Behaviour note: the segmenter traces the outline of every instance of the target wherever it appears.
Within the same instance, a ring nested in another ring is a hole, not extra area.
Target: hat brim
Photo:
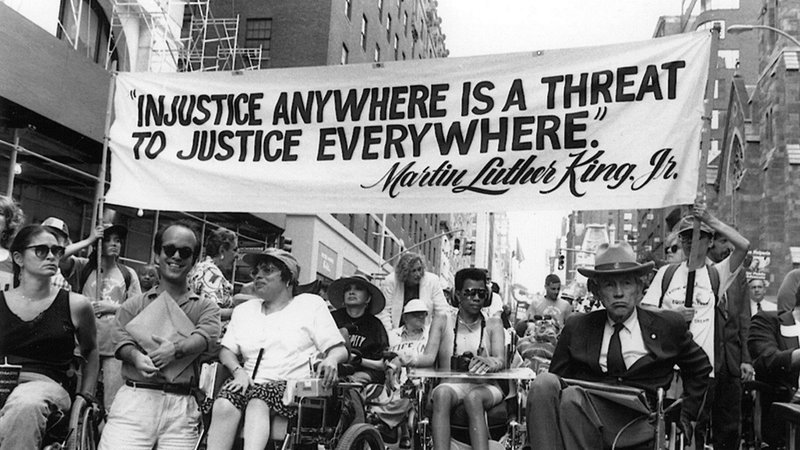
[[[63,239],[69,239],[69,236],[62,230],[58,228],[51,226],[44,225],[43,227],[52,232],[58,237],[60,237]]]
[[[251,267],[255,268],[259,263],[267,261],[275,263],[275,262],[280,263],[280,266],[288,269],[285,263],[278,258],[273,256],[262,253],[248,253],[243,256],[243,261]]]
[[[623,267],[597,268],[585,268],[583,267],[577,268],[578,272],[588,278],[595,278],[599,276],[616,275],[630,275],[639,276],[644,275],[652,271],[655,265],[654,261],[647,261],[649,262]]]
[[[115,234],[124,240],[127,236],[128,232],[127,228],[121,225],[112,225],[104,229],[103,233],[105,237],[110,235]]]
[[[362,278],[356,277],[349,277],[347,278],[341,278],[332,282],[327,291],[329,302],[337,309],[344,307],[344,293],[348,286],[352,284],[357,284],[366,288],[370,296],[369,310],[370,314],[375,315],[379,314],[385,308],[385,298],[381,290],[373,284]]]

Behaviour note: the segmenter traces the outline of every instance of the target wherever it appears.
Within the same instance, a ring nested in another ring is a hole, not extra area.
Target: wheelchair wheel
[[[381,436],[378,430],[370,424],[362,423],[357,423],[347,429],[344,433],[335,450],[384,450],[385,447]]]
[[[95,450],[97,443],[97,437],[94,408],[81,397],[77,397],[72,407],[69,424],[70,432],[65,448],[67,450]]]

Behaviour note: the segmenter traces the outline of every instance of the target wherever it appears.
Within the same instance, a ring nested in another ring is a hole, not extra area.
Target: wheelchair
[[[95,450],[99,442],[98,424],[102,417],[101,411],[97,405],[89,403],[82,396],[76,396],[68,414],[59,412],[53,415],[48,421],[44,450]]]
[[[270,434],[270,442],[266,448],[274,450],[316,450],[320,448],[331,450],[349,450],[353,449],[385,450],[385,445],[377,428],[365,421],[365,409],[360,392],[363,386],[359,383],[338,382],[331,392],[320,392],[315,380],[297,380],[295,385],[294,396],[298,409],[297,415],[291,420],[278,415],[271,419]],[[215,396],[229,376],[228,370],[221,364],[216,364],[213,384]],[[204,437],[210,423],[210,412],[204,419],[205,430],[196,449],[205,449]],[[242,442],[238,438],[234,449]]]

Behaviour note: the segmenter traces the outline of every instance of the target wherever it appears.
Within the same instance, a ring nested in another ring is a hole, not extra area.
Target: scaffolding
[[[262,48],[242,48],[238,45],[239,25],[239,16],[232,18],[214,18],[210,6],[211,0],[112,0],[111,30],[114,38],[109,39],[106,62],[111,60],[119,45],[127,40],[128,51],[134,53],[130,59],[132,71],[168,72],[181,71],[210,71],[253,70],[262,69]]]

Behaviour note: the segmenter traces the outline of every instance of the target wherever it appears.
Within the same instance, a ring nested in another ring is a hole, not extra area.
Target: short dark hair
[[[455,275],[455,290],[459,291],[462,289],[465,282],[467,280],[479,281],[485,285],[487,280],[486,272],[482,269],[474,268],[465,268],[458,271]]]
[[[561,284],[561,281],[558,275],[554,274],[550,274],[546,276],[545,281],[545,285],[554,284],[552,283],[557,283]]]
[[[23,253],[33,240],[37,236],[41,234],[52,234],[58,242],[58,237],[50,228],[36,224],[23,227],[17,232],[9,247],[9,251],[13,265],[13,283],[14,287],[18,286],[19,284],[21,268],[16,262],[13,257],[14,253]]]
[[[200,247],[200,240],[194,223],[184,219],[180,219],[161,226],[154,238],[153,251],[157,254],[161,253],[163,242],[163,235],[167,229],[176,226],[185,228],[192,232],[195,238],[195,245],[193,249],[193,263],[196,262],[199,257]]]

